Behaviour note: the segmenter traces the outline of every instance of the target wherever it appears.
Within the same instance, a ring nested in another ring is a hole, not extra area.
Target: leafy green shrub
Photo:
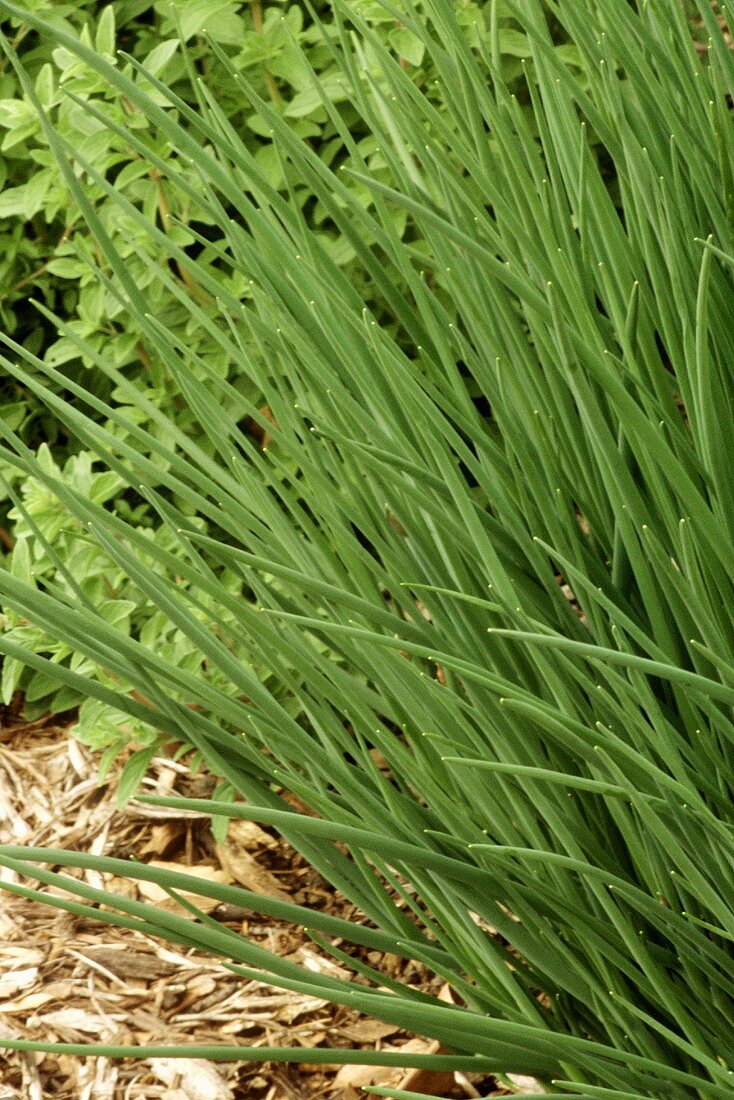
[[[219,105],[227,122],[238,130],[266,181],[300,207],[317,237],[343,266],[355,253],[346,241],[333,233],[328,213],[315,193],[281,158],[267,122],[238,92],[237,74],[244,74],[298,136],[309,141],[326,165],[352,160],[322,103],[321,94],[338,107],[360,157],[380,179],[388,176],[375,139],[351,106],[338,56],[338,28],[331,22],[318,27],[302,5],[268,7],[220,0],[171,0],[67,4],[38,0],[25,10],[115,61],[119,46],[190,105],[197,105],[196,81],[202,78],[217,89]],[[3,259],[0,310],[4,327],[35,353],[48,353],[48,361],[57,366],[79,361],[91,369],[94,360],[70,339],[38,325],[38,314],[28,308],[28,291],[73,323],[73,330],[134,377],[137,371],[155,369],[140,334],[130,330],[123,306],[103,290],[85,261],[96,252],[94,240],[71,204],[69,189],[46,139],[33,104],[5,58],[0,75],[0,221],[9,232]],[[144,114],[65,47],[36,34],[31,23],[21,15],[7,18],[6,29],[57,132],[139,209],[152,218],[211,275],[222,272],[214,249],[207,251],[185,227],[191,223],[191,201],[128,143],[124,130],[132,130],[144,144],[155,146],[155,137]],[[187,313],[139,255],[157,258],[149,239],[87,178],[88,190],[117,248],[141,288],[149,292],[151,309],[172,311],[166,322],[189,341],[200,338]],[[421,40],[373,0],[364,0],[355,7],[443,114],[447,109]],[[500,3],[495,14],[502,56],[508,73],[517,76],[526,40],[513,26],[507,7]],[[155,148],[165,163],[195,189],[196,174],[173,147]],[[461,4],[460,24],[471,42],[486,14],[478,4]],[[190,277],[186,265],[178,265],[175,276],[205,307],[209,297]],[[200,207],[192,227],[214,244],[218,238]],[[248,281],[230,271],[228,289],[242,299],[249,295]],[[365,207],[373,205],[371,191],[357,180],[348,187]],[[167,102],[140,76],[135,79],[159,105]],[[218,370],[233,370],[221,352],[212,359]],[[408,220],[404,211],[394,211],[395,224],[402,233]],[[106,109],[104,120],[94,116],[84,105]],[[313,86],[312,72],[319,74],[322,93]],[[217,57],[217,49],[227,49],[227,65]],[[129,63],[121,71],[133,74]]]
[[[333,11],[347,101],[382,154],[379,175],[359,156],[338,103],[321,100],[351,165],[327,164],[213,44],[246,103],[266,121],[287,171],[316,197],[355,257],[343,268],[290,193],[278,192],[205,81],[195,111],[154,77],[126,71],[55,28],[46,31],[148,120],[144,136],[125,128],[125,139],[190,202],[193,220],[216,228],[216,274],[196,259],[190,267],[208,302],[177,287],[163,263],[147,267],[262,397],[272,421],[157,310],[98,208],[102,200],[173,264],[183,262],[180,245],[70,144],[16,69],[95,246],[85,256],[96,281],[122,307],[196,431],[181,431],[178,411],[149,398],[154,379],[126,383],[111,356],[93,355],[112,396],[102,397],[9,337],[4,366],[96,460],[60,474],[6,425],[2,460],[57,498],[88,545],[115,564],[124,600],[135,590],[191,648],[191,666],[157,649],[116,620],[98,586],[86,589],[59,553],[61,530],[44,532],[16,493],[15,508],[55,571],[0,573],[0,591],[19,628],[43,631],[43,644],[5,633],[2,653],[200,753],[241,801],[205,801],[207,811],[274,824],[370,921],[358,927],[232,889],[83,854],[3,846],[0,862],[44,884],[62,885],[79,903],[3,882],[5,888],[223,955],[243,975],[328,997],[439,1040],[448,1054],[412,1063],[534,1074],[568,1097],[730,1097],[734,1046],[731,765],[734,649],[731,347],[734,148],[728,140],[734,59],[709,4],[697,7],[711,46],[698,52],[681,4],[518,0],[509,7],[527,39],[525,90],[533,120],[502,77],[499,28],[492,19],[469,40],[450,0],[427,0],[398,12],[433,64],[447,110],[440,113],[355,4],[336,0]],[[94,889],[36,864],[115,870],[307,922],[326,949],[353,966],[360,982],[331,981],[277,958],[201,918],[193,923]],[[329,934],[422,961],[448,980],[462,1003],[451,1007],[396,984],[324,940]],[[324,1061],[365,1060],[364,1052],[208,1048],[206,1057]],[[115,511],[94,476],[119,478],[156,519],[151,529]],[[241,427],[248,416],[273,436],[266,451]],[[283,793],[295,792],[316,816],[290,811]],[[188,175],[157,156],[167,141]],[[364,285],[379,291],[381,314],[365,304]],[[61,1048],[123,1056],[127,1047]],[[64,324],[62,331],[84,353],[87,339]],[[368,208],[351,186],[354,180],[373,195]],[[64,646],[79,666],[53,659]],[[373,1054],[386,1065],[408,1055]]]
[[[196,107],[199,78],[216,90],[221,126],[233,126],[265,182],[288,200],[386,328],[399,332],[374,276],[355,260],[355,247],[337,228],[314,186],[280,152],[269,121],[237,88],[242,73],[296,136],[308,142],[326,167],[367,167],[375,180],[389,182],[391,175],[376,138],[349,100],[340,55],[339,27],[330,14],[320,26],[302,5],[265,7],[214,0],[148,3],[121,0],[107,5],[36,2],[26,11],[115,62],[118,45],[188,105]],[[252,296],[248,272],[223,262],[221,228],[197,200],[201,189],[195,165],[173,144],[161,141],[147,114],[65,45],[36,33],[25,14],[6,18],[7,31],[55,133],[77,151],[90,170],[76,169],[106,233],[153,312],[176,340],[197,353],[196,377],[221,401],[212,373],[233,383],[226,399],[230,414],[266,405],[265,393],[233,354],[217,301],[223,295],[244,303]],[[33,102],[6,57],[0,77],[0,228],[7,226],[0,313],[4,328],[18,343],[103,400],[127,405],[128,416],[158,438],[169,431],[121,388],[123,381],[142,389],[150,406],[173,414],[174,426],[214,454],[195,413],[179,398],[177,384],[119,296],[96,275],[95,263],[110,274],[93,234],[77,209]],[[443,119],[450,112],[435,67],[420,38],[372,0],[355,8]],[[80,445],[17,378],[7,375],[0,385],[0,412],[31,448],[49,441],[57,461],[71,470]],[[37,574],[52,581],[56,568],[13,504],[10,490],[33,499],[39,491],[36,480],[6,465],[0,491],[0,523],[8,528],[8,543],[19,542],[19,561],[8,566],[24,572],[28,558]],[[460,5],[457,22],[469,43],[477,40],[479,24],[492,19],[504,77],[517,82],[527,42],[504,3],[490,8],[468,3]],[[49,706],[57,711],[81,702],[84,696],[39,672],[32,678],[15,663],[4,672],[1,696],[6,703],[22,687],[31,716]],[[92,589],[113,565],[104,553],[77,554],[69,543],[60,556],[74,563],[76,580]],[[156,522],[148,504],[120,482],[109,504],[120,517],[149,526]],[[136,637],[145,626],[148,645],[169,645],[165,633],[156,640],[149,605],[136,594],[130,629]],[[392,208],[392,232],[425,252],[426,243],[406,210]],[[168,100],[127,62],[119,62],[120,70],[165,110]],[[352,176],[345,182],[351,201],[370,211],[375,203],[371,190]],[[63,505],[46,494],[45,523],[75,528]],[[161,244],[146,231],[149,219],[179,248],[176,257],[161,259]],[[122,373],[117,385],[97,364],[99,354]],[[63,331],[30,304],[41,303],[66,324]],[[23,634],[24,642],[48,653],[39,631]],[[365,42],[365,73],[379,68]],[[114,196],[92,178],[92,171],[116,186]],[[206,325],[188,309],[192,296],[206,316]],[[194,135],[187,114],[169,109]],[[55,661],[68,663],[68,650],[54,649]],[[338,126],[322,100],[338,107]],[[113,599],[128,599],[115,580]],[[375,244],[363,226],[362,245]],[[88,675],[105,675],[88,662]],[[128,732],[142,737],[142,726]]]

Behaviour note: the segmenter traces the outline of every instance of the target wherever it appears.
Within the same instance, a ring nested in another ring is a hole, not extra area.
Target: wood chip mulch
[[[111,1042],[130,1045],[186,1043],[436,1051],[437,1044],[312,996],[295,994],[236,976],[201,951],[166,944],[139,933],[70,914],[0,890],[0,1035],[50,1042]],[[124,759],[99,786],[95,760],[71,733],[74,715],[28,723],[8,708],[0,716],[0,843],[52,847],[142,860],[357,920],[360,914],[272,831],[247,822],[231,822],[226,845],[216,844],[207,818],[131,803],[120,812],[115,804],[115,787]],[[493,1078],[355,1065],[336,1067],[247,1062],[219,1063],[193,1059],[111,1059],[0,1051],[0,1100],[300,1100],[359,1100],[362,1084],[380,1084],[453,1099],[508,1095]],[[198,897],[192,899],[221,923],[283,957],[332,976],[353,977],[297,927]],[[195,797],[210,793],[215,781],[209,775],[190,775],[185,764],[162,757],[154,760],[147,779],[148,786]],[[189,914],[154,884],[68,868],[61,871],[147,904]],[[365,950],[361,957],[382,972],[424,991],[450,998],[442,980],[420,965]],[[540,1091],[528,1077],[514,1082],[521,1092]],[[1,880],[19,882],[15,872],[0,867]]]

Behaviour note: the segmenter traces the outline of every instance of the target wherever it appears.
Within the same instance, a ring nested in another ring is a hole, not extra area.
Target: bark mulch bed
[[[437,1044],[314,997],[291,993],[233,975],[215,959],[193,949],[167,946],[138,932],[91,921],[0,891],[0,1035],[51,1042],[113,1042],[126,1045],[199,1043],[435,1051]],[[131,803],[120,812],[115,805],[115,782],[124,760],[99,787],[95,762],[70,732],[73,716],[27,723],[7,708],[0,716],[0,842],[77,850],[151,862],[354,919],[360,914],[273,832],[245,822],[232,822],[225,846],[215,843],[207,818]],[[358,1100],[363,1084],[381,1084],[454,1099],[509,1095],[493,1078],[360,1066],[328,1067],[247,1062],[219,1063],[195,1060],[85,1058],[0,1051],[0,1100],[303,1100]],[[327,974],[350,977],[298,927],[196,897],[196,902],[217,920],[277,954]],[[215,781],[208,774],[190,775],[185,765],[162,757],[153,761],[147,780],[152,787],[197,797],[210,793]],[[156,886],[68,868],[65,872],[153,906],[186,912]],[[449,997],[441,979],[418,965],[366,950],[363,957],[383,972],[423,990]],[[541,1091],[530,1078],[514,1082],[521,1092]],[[2,880],[16,881],[14,872],[0,868]]]

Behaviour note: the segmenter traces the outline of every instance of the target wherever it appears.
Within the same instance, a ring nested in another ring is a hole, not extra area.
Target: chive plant
[[[196,169],[198,186],[169,170],[168,181],[196,210],[186,230],[248,289],[236,297],[145,212],[134,207],[48,124],[27,75],[17,67],[97,250],[96,277],[137,328],[201,429],[195,437],[59,319],[58,324],[122,395],[109,404],[6,337],[2,366],[155,512],[165,543],[63,484],[6,425],[1,457],[58,495],[69,515],[201,654],[194,674],[121,631],[93,605],[61,559],[53,583],[0,571],[3,605],[78,655],[64,664],[0,637],[0,650],[199,751],[232,795],[209,802],[147,796],[149,800],[272,825],[365,915],[360,925],[187,876],[82,853],[2,846],[0,864],[63,895],[5,881],[3,889],[217,954],[239,974],[331,999],[441,1041],[442,1055],[206,1047],[208,1058],[377,1062],[533,1074],[567,1097],[731,1098],[734,1088],[734,860],[731,795],[734,748],[734,623],[732,435],[734,145],[731,128],[734,61],[708,0],[686,9],[677,1],[513,0],[476,9],[476,35],[467,37],[449,0],[383,6],[426,47],[450,108],[445,116],[361,19],[359,3],[334,0],[335,33],[324,39],[350,91],[350,105],[375,137],[393,184],[375,183],[366,162],[357,173],[371,201],[358,202],[335,161],[328,166],[232,68],[242,94],[273,134],[280,156],[307,182],[383,307],[371,313],[289,194],[274,191],[192,67],[199,104],[195,111],[126,57],[115,63],[5,0],[0,7],[78,56]],[[62,873],[85,866],[241,904],[307,925],[321,947],[355,969],[356,982],[331,979],[279,959],[193,910],[191,920],[107,893]],[[96,210],[92,192],[114,199],[119,218],[157,243],[155,274],[264,395],[258,409],[152,314]],[[458,1004],[447,1005],[384,976],[330,943],[332,936],[422,962],[452,985]],[[521,92],[503,83],[496,11],[510,12],[527,47]],[[155,169],[167,170],[153,143],[84,104]],[[122,1056],[144,1050],[0,1040],[1,1046]],[[342,112],[313,79],[341,148],[358,157]],[[200,275],[200,295],[173,278],[171,260]],[[263,451],[242,428],[248,417],[273,437]],[[404,211],[421,247],[396,230],[395,211]],[[84,679],[85,658],[106,669],[105,682]],[[294,813],[282,793],[295,792],[312,814]],[[697,49],[691,16],[706,30]]]

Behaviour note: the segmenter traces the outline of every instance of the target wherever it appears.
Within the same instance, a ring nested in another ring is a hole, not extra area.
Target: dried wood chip
[[[398,1088],[406,1090],[433,1096],[440,1096],[450,1092],[453,1088],[455,1081],[454,1072],[426,1069],[411,1069],[401,1078]],[[441,1052],[441,1044],[435,1040],[429,1045],[421,1040],[410,1040],[403,1049],[419,1050],[424,1053],[435,1054]],[[441,999],[446,1000],[450,998],[449,986],[443,986]]]
[[[417,1069],[412,1071],[401,1080],[398,1087],[405,1090],[437,1097],[445,1096],[453,1089],[455,1082],[454,1073],[449,1071]]]
[[[113,1021],[109,1017],[96,1013],[90,1013],[78,1008],[69,1007],[33,1017],[33,1026],[44,1025],[55,1030],[60,1029],[65,1031],[82,1033],[96,1036],[103,1041],[113,1035],[115,1029]]]
[[[148,855],[153,854],[160,856],[165,855],[180,841],[184,828],[184,824],[181,820],[170,819],[150,826],[148,837],[137,847],[136,855],[141,859]]]
[[[328,1002],[320,998],[305,996],[291,996],[289,1000],[278,1012],[278,1019],[283,1022],[289,1024],[293,1023],[301,1017],[307,1014],[315,1012],[326,1006]]]
[[[367,1018],[363,1018],[344,1026],[340,1030],[341,1035],[359,1044],[371,1044],[396,1033],[400,1029],[394,1025]]]
[[[528,1095],[545,1095],[544,1089],[537,1080],[532,1077],[514,1074],[507,1074],[507,1079],[511,1081],[516,1090],[515,1094]]]
[[[174,1091],[168,1090],[162,1095],[166,1100],[173,1100],[177,1096],[184,1100],[234,1100],[234,1093],[215,1064],[202,1059],[162,1059],[149,1059],[151,1070],[155,1077],[166,1085],[171,1086]]]
[[[177,967],[153,954],[145,954],[120,946],[89,946],[80,951],[79,955],[99,964],[118,977],[126,979],[152,980],[176,973]]]
[[[55,994],[44,991],[37,991],[12,1002],[9,1001],[0,1003],[0,1012],[9,1013],[26,1013],[42,1006],[48,1003],[54,999]]]
[[[10,971],[0,975],[0,997],[10,997],[21,990],[30,988],[36,980],[38,973],[38,967],[28,967],[26,968]]]
[[[399,1071],[392,1067],[388,1067],[352,1064],[342,1066],[337,1073],[333,1083],[335,1088],[350,1086],[356,1089],[366,1085],[393,1085],[397,1083]]]
[[[217,845],[217,854],[230,882],[236,882],[251,891],[284,901],[290,901],[292,896],[282,889],[277,880],[250,852],[236,844],[229,841],[223,845]]]
[[[249,850],[264,848],[273,850],[279,848],[283,843],[277,838],[272,836],[260,827],[257,823],[243,820],[231,820],[229,824],[227,838],[232,843]]]
[[[326,974],[330,976],[347,980],[353,980],[353,972],[339,965],[330,959],[320,955],[308,948],[304,947],[295,953],[295,959],[308,969],[314,972]]]
[[[204,863],[189,867],[172,862],[160,861],[150,861],[149,866],[185,873],[211,882],[226,883],[230,880],[226,872]],[[191,913],[180,905],[161,887],[154,883],[139,880],[136,886],[141,896],[154,904],[159,908],[184,914],[191,917]],[[207,913],[216,908],[219,903],[216,899],[181,891],[181,896]]]

